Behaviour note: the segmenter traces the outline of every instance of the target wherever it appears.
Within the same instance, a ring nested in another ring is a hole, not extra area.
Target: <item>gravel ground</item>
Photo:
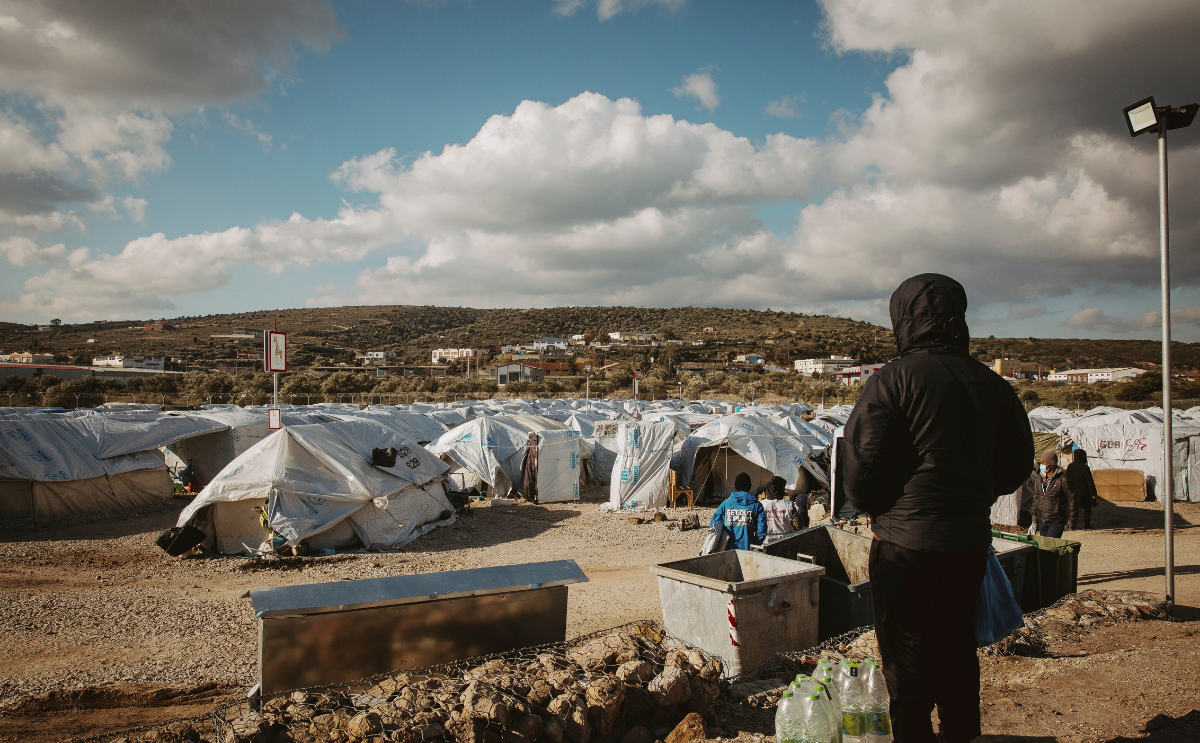
[[[600,510],[601,491],[593,490],[586,501],[539,506],[526,504],[474,509],[472,515],[420,538],[400,552],[355,554],[305,560],[277,569],[247,570],[251,561],[240,558],[170,558],[152,543],[156,533],[173,524],[177,509],[123,521],[97,521],[23,534],[8,533],[0,552],[0,708],[26,696],[58,690],[132,682],[188,686],[211,682],[252,685],[257,673],[257,627],[246,591],[253,588],[390,576],[558,559],[576,559],[592,582],[570,587],[568,637],[642,618],[661,618],[656,585],[647,565],[697,555],[705,531],[673,531],[664,523],[630,524],[627,518]],[[713,509],[693,510],[706,522]]]

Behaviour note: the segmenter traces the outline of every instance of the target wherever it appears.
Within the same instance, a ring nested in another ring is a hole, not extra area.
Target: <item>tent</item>
[[[485,482],[495,496],[505,496],[512,487],[521,487],[523,476],[522,466],[529,435],[528,430],[499,416],[477,418],[453,428],[427,447],[451,466],[451,475],[460,487],[472,487]]]
[[[677,431],[675,424],[669,421],[653,422],[619,422],[616,436],[618,449],[610,479],[610,507],[615,508],[659,508],[668,504],[671,463],[673,442]]]
[[[198,422],[211,424],[215,427],[204,434],[165,444],[166,463],[174,469],[191,466],[194,481],[201,486],[206,485],[231,462],[274,432],[269,429],[267,408],[259,406],[243,408],[231,405],[211,408],[205,406],[202,410],[185,414]],[[328,414],[314,411],[317,406],[303,409],[288,407],[280,411],[283,426],[311,424],[332,420]]]
[[[180,514],[178,526],[192,524],[206,532],[206,544],[225,554],[256,548],[265,536],[253,507],[265,505],[269,526],[293,545],[305,540],[310,546],[398,548],[433,528],[454,522],[454,512],[442,486],[447,465],[412,441],[375,422],[361,419],[286,427],[258,442],[223,469]],[[372,449],[393,447],[399,453],[394,467],[372,466]]]
[[[581,475],[583,462],[579,452],[582,438],[578,432],[573,430],[545,430],[530,434],[523,464],[523,483],[522,492],[527,499],[541,503],[579,500]]]
[[[703,426],[690,435],[681,447],[678,466],[680,482],[690,483],[696,494],[697,502],[712,499],[723,499],[731,493],[736,476],[744,472],[749,474],[754,488],[764,485],[771,477],[782,476],[790,489],[795,489],[804,483],[801,473],[802,469],[822,485],[828,486],[828,478],[811,458],[812,449],[794,433],[765,418],[734,414],[722,417]]]
[[[1066,422],[1058,431],[1062,443],[1070,442],[1087,452],[1089,466],[1093,469],[1139,469],[1147,479],[1147,493],[1158,491],[1153,485],[1161,481],[1163,452],[1162,411],[1153,409],[1127,411],[1110,409],[1105,411]],[[1173,483],[1174,499],[1200,502],[1200,427],[1175,415],[1172,426],[1174,479]]]
[[[11,519],[24,518],[43,519],[81,513],[121,510],[162,503],[173,494],[170,475],[156,446],[205,433],[212,427],[180,416],[167,416],[154,411],[120,412],[93,414],[31,414],[8,410],[0,419],[0,516]]]

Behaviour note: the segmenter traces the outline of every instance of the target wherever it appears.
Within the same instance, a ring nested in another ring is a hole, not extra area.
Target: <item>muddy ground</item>
[[[241,696],[254,681],[257,645],[256,624],[245,592],[251,588],[418,573],[554,559],[576,559],[591,581],[570,588],[568,637],[644,618],[661,618],[657,586],[647,566],[697,554],[704,531],[677,532],[662,523],[630,524],[626,518],[600,511],[601,492],[580,503],[477,508],[472,516],[424,536],[399,553],[346,555],[303,561],[267,571],[242,558],[170,558],[153,544],[155,534],[174,523],[178,507],[130,518],[0,533],[0,741],[60,740],[193,716]],[[1200,504],[1178,504],[1176,540],[1177,607],[1174,622],[1146,621],[1091,629],[1079,642],[1050,647],[1047,658],[984,659],[985,741],[1200,741],[1200,698],[1200,577]],[[1095,530],[1066,534],[1082,543],[1079,587],[1162,592],[1163,537],[1161,508],[1152,503],[1104,504],[1093,513]],[[712,509],[696,509],[704,522]]]

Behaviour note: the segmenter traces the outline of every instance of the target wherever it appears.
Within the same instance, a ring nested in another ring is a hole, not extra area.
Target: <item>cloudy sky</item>
[[[0,0],[0,318],[17,321],[141,318],[322,305],[401,303],[501,307],[608,304],[766,307],[885,321],[887,296],[903,278],[926,270],[947,273],[967,286],[975,335],[1158,338],[1157,177],[1154,136],[1128,137],[1120,108],[1147,95],[1176,105],[1200,100],[1200,4],[1192,0],[783,0],[574,0],[382,2],[128,0],[102,4],[47,0]],[[1173,320],[1177,339],[1200,341],[1200,125],[1172,134]]]

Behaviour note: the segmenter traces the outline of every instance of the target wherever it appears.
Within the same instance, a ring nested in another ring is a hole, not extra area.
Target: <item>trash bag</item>
[[[1005,638],[1024,625],[1022,610],[1014,597],[1011,585],[997,557],[993,548],[989,547],[984,579],[980,590],[975,617],[975,637],[979,647],[989,646]]]
[[[729,533],[723,523],[719,523],[714,526],[710,526],[708,534],[700,554],[702,556],[724,551],[729,539]]]
[[[156,544],[173,557],[177,557],[191,550],[207,538],[204,532],[192,526],[188,525],[183,527],[173,527],[159,534],[156,539]]]

